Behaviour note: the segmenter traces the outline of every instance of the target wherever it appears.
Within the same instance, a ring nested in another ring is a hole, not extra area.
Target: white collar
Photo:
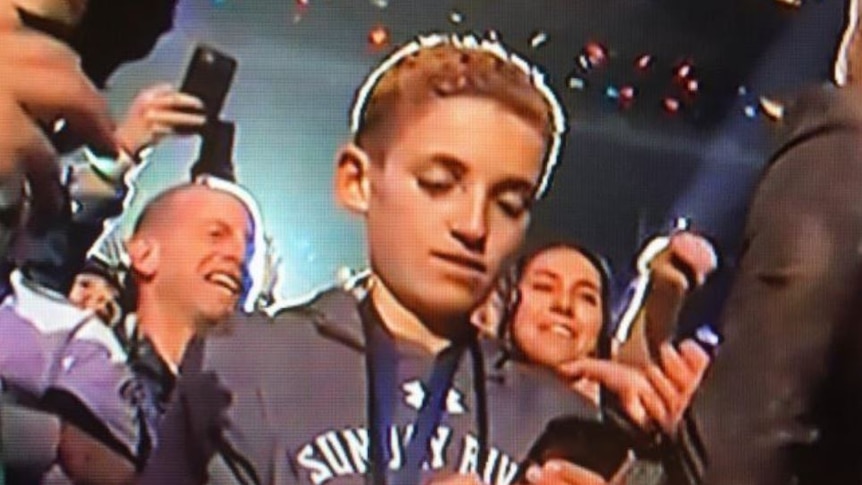
[[[31,322],[41,333],[48,333],[69,330],[86,320],[95,316],[91,310],[83,310],[74,306],[61,294],[39,286],[27,280],[17,268],[10,276],[10,280],[13,291],[2,303],[2,307],[11,307],[17,314]]]

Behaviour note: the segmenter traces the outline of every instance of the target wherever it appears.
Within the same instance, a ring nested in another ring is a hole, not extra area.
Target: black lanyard
[[[436,356],[428,385],[429,389],[415,420],[412,434],[404,454],[401,468],[392,474],[392,483],[388,484],[387,476],[388,466],[392,456],[389,446],[392,420],[399,402],[397,377],[399,357],[395,342],[383,329],[380,317],[370,302],[370,298],[366,298],[359,306],[368,345],[366,355],[366,372],[368,380],[368,407],[370,446],[370,459],[369,482],[375,485],[413,485],[419,482],[423,462],[428,458],[431,438],[442,420],[448,395],[455,374],[466,349],[465,345],[453,345]],[[477,417],[480,422],[480,437],[485,434],[484,385],[475,384],[477,395],[482,394],[481,399],[477,399]],[[484,373],[474,374],[474,380],[484,378]],[[475,367],[478,353],[471,352]]]

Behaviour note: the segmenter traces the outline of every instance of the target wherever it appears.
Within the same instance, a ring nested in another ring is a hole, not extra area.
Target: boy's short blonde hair
[[[564,116],[558,100],[545,83],[541,72],[516,55],[507,51],[499,42],[468,37],[434,35],[420,38],[402,47],[386,59],[367,78],[358,91],[351,116],[351,127],[355,143],[370,152],[373,158],[381,159],[394,129],[404,122],[402,117],[414,114],[433,99],[462,95],[486,97],[497,101],[534,126],[546,138],[547,146],[543,172],[536,195],[540,196],[545,190],[558,157],[565,126]]]

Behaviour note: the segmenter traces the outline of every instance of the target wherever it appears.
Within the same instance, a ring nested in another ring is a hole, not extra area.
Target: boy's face
[[[602,280],[599,272],[590,260],[574,248],[554,247],[538,254],[528,263],[518,284],[520,297],[516,311],[512,318],[511,331],[515,343],[530,361],[551,367],[589,355],[595,350],[603,322]]]
[[[385,159],[374,161],[368,169],[369,195],[366,216],[369,250],[372,268],[401,304],[421,318],[441,319],[465,316],[483,299],[497,277],[501,268],[522,243],[529,221],[529,210],[543,164],[545,141],[539,130],[495,100],[468,96],[456,96],[432,101],[414,116],[405,119],[385,148]]]

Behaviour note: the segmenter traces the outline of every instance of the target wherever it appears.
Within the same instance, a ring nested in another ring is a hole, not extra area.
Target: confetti
[[[680,107],[680,102],[675,98],[671,97],[667,97],[663,99],[663,106],[666,111],[670,113],[675,113],[679,111]]]
[[[582,90],[586,88],[586,83],[584,79],[577,77],[569,77],[568,84],[570,89]]]
[[[686,86],[686,90],[690,93],[696,93],[699,89],[699,81],[696,79],[691,79],[687,81]]]
[[[54,121],[52,128],[53,133],[56,134],[63,130],[66,127],[67,123],[65,118],[58,118],[58,119]]]
[[[449,15],[449,21],[456,25],[462,23],[463,19],[463,15],[460,12],[456,11],[452,11]]]
[[[389,30],[382,26],[377,26],[372,28],[368,35],[369,42],[373,47],[378,48],[385,46],[389,41]]]
[[[761,96],[759,100],[760,107],[766,115],[770,118],[774,120],[778,120],[782,118],[784,113],[784,108],[783,104],[769,98]]]
[[[653,57],[648,54],[644,54],[637,58],[635,65],[639,70],[647,70],[652,65],[653,61]]]
[[[756,117],[757,115],[757,106],[747,105],[743,110],[746,117],[752,119]]]
[[[692,65],[687,62],[683,62],[677,67],[676,72],[676,76],[681,79],[687,78],[691,75],[692,71]]]
[[[627,102],[631,102],[634,98],[636,94],[636,89],[632,86],[623,86],[619,91],[619,96],[622,101]]]
[[[292,20],[294,24],[298,23],[303,19],[304,15],[308,9],[310,4],[310,0],[295,0],[295,8],[293,18]]]
[[[743,96],[747,94],[748,91],[746,87],[744,86],[740,86],[737,91],[737,92],[739,96]]]
[[[619,103],[620,107],[625,109],[630,108],[634,104],[634,100],[636,95],[636,89],[632,86],[624,86],[619,89]]]
[[[615,99],[613,100],[619,99],[620,95],[619,91],[613,86],[608,86],[605,90],[605,96],[610,99]]]
[[[587,59],[592,66],[597,66],[603,64],[607,58],[607,53],[605,48],[600,44],[596,42],[588,42],[584,48],[584,53]]]
[[[546,42],[548,37],[545,32],[539,32],[534,34],[530,40],[531,48],[537,48]]]
[[[383,9],[387,8],[389,4],[388,0],[370,0],[370,3],[374,6],[378,8]]]

